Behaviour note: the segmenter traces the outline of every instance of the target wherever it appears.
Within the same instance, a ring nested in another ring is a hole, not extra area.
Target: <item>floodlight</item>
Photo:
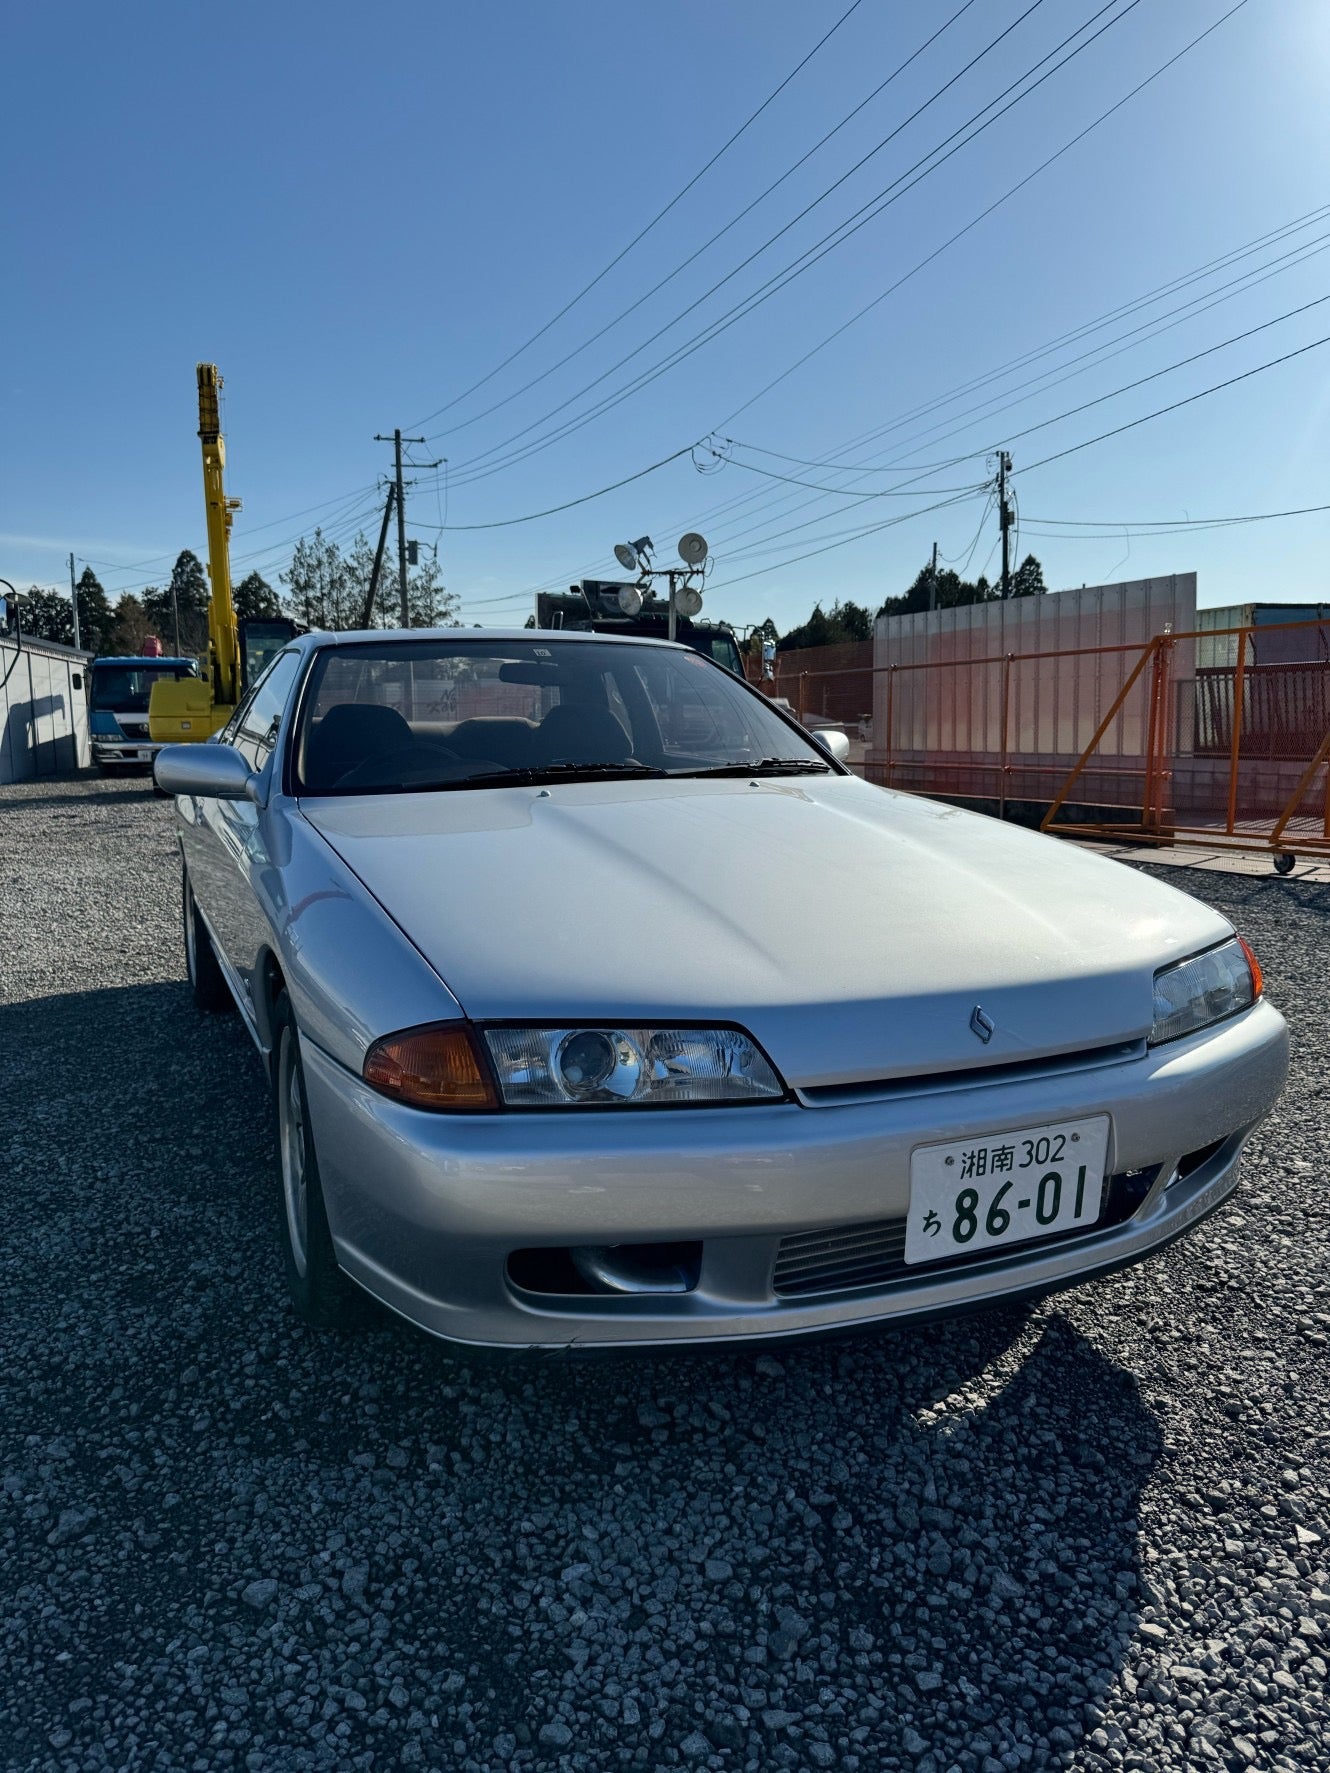
[[[625,543],[615,544],[614,553],[617,561],[625,570],[636,573],[640,567],[637,551],[632,545]]]
[[[618,597],[619,608],[628,617],[636,617],[641,611],[643,604],[643,598],[639,589],[635,586],[624,586],[619,590]]]
[[[678,545],[679,555],[689,567],[697,567],[705,561],[708,551],[708,545],[704,537],[697,532],[686,532],[680,539]]]
[[[632,547],[638,555],[650,555],[653,551],[653,544],[649,536],[645,536],[633,542]]]
[[[678,613],[689,619],[694,617],[702,610],[703,600],[701,593],[694,586],[684,585],[676,594],[675,602]]]

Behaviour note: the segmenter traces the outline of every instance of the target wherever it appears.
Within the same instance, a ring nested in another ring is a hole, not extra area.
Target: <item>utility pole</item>
[[[932,557],[929,588],[929,611],[935,610],[937,606],[937,578],[938,556],[938,544],[935,540],[932,546]]]
[[[395,450],[395,488],[397,519],[398,571],[401,610],[401,624],[403,628],[409,627],[407,576],[407,554],[405,528],[402,444],[423,444],[428,440],[422,437],[404,437],[399,427],[390,438],[383,434],[375,434],[375,441],[393,442]],[[436,467],[439,463],[412,465],[423,467]]]
[[[74,648],[80,650],[80,627],[76,585],[75,580],[75,561],[72,551],[69,556],[69,563],[73,625]]]
[[[1007,496],[1007,476],[1011,471],[1011,458],[1008,452],[1000,451],[998,455],[998,473],[999,513],[1002,553],[1001,584],[1001,596],[1004,601],[1010,597],[1010,577],[1009,538],[1012,516]]]
[[[385,548],[389,523],[396,494],[396,486],[390,483],[385,504],[381,528],[374,559],[370,583],[362,615],[362,627],[367,629],[372,626],[373,611]]]

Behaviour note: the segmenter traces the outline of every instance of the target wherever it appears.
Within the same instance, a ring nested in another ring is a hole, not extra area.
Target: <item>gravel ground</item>
[[[1223,907],[1254,942],[1295,1035],[1295,1072],[1278,1114],[1254,1143],[1238,1200],[1153,1264],[1038,1307],[850,1343],[716,1357],[472,1366],[382,1317],[345,1339],[312,1335],[286,1309],[270,1218],[275,1152],[257,1059],[236,1018],[200,1020],[183,985],[170,814],[140,783],[83,780],[0,789],[0,1147],[6,1214],[0,1372],[0,1754],[7,1769],[567,1768],[862,1769],[1330,1768],[1326,1215],[1327,1039],[1323,990],[1330,887],[1168,871]]]

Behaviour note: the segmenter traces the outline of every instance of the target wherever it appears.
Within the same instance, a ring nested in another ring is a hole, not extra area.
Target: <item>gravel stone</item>
[[[1254,945],[1294,1034],[1293,1077],[1275,1116],[1252,1137],[1240,1190],[1218,1215],[1147,1264],[1034,1305],[839,1343],[576,1363],[474,1363],[372,1311],[358,1334],[319,1338],[286,1309],[274,1236],[275,1150],[260,1065],[237,1017],[199,1017],[184,986],[171,812],[140,780],[83,778],[0,787],[0,1165],[7,1205],[0,1349],[0,1761],[17,1772],[370,1773],[379,1768],[650,1773],[686,1765],[727,1773],[813,1768],[920,1773],[1194,1773],[1329,1773],[1330,1497],[1330,1230],[1323,1207],[1330,1145],[1330,1028],[1322,1004],[1330,890],[1302,880],[1156,872],[1221,906]]]

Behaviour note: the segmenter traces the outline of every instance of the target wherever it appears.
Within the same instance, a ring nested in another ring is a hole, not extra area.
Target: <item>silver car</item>
[[[279,1135],[282,1245],[292,1299],[310,1323],[338,1325],[363,1289],[412,1323],[453,1342],[503,1348],[748,1341],[915,1319],[1078,1283],[1149,1255],[1213,1212],[1236,1186],[1242,1144],[1276,1100],[1287,1070],[1287,1034],[1249,949],[1221,916],[1186,895],[1076,847],[858,780],[841,766],[839,737],[812,738],[755,691],[692,651],[662,643],[540,631],[307,635],[281,651],[213,745],[167,747],[155,763],[159,786],[176,795],[187,969],[200,1007],[237,1007],[272,1075]]]

